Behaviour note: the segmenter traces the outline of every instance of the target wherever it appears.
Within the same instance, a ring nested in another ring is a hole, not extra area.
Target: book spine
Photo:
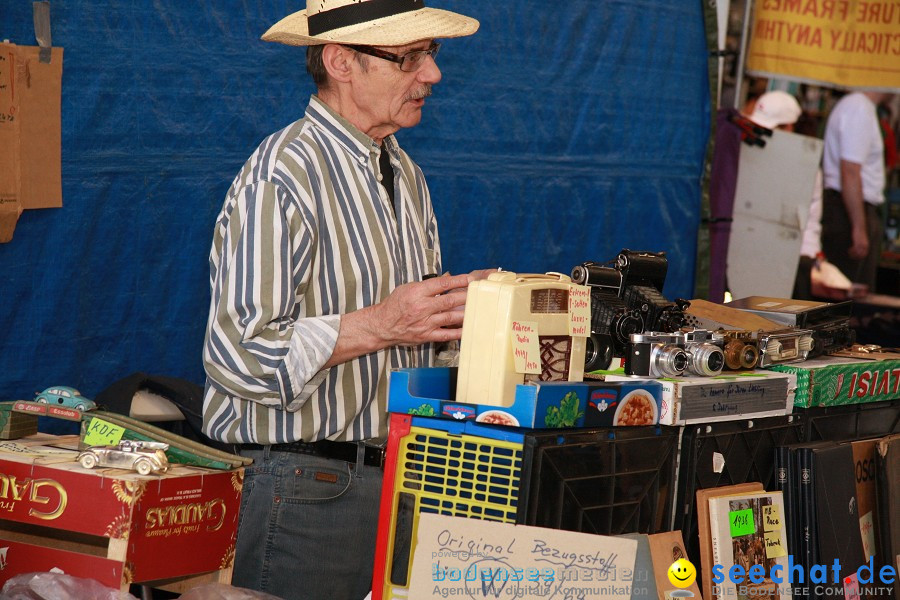
[[[801,542],[801,559],[807,579],[813,565],[815,565],[818,558],[816,527],[817,520],[815,496],[815,475],[813,467],[813,449],[800,447],[796,450],[798,467],[800,475],[799,480],[799,504],[803,535]],[[815,591],[817,586],[809,585],[809,600],[818,600],[819,596]]]
[[[776,478],[776,489],[782,492],[785,511],[785,525],[787,532],[787,552],[797,555],[799,547],[800,533],[795,494],[796,483],[791,449],[787,447],[776,447],[774,453],[774,463]]]
[[[729,503],[727,498],[714,498],[709,500],[710,539],[711,538],[713,565],[723,565],[726,573],[734,562],[731,541],[729,525]],[[728,589],[732,585],[727,575],[723,582],[717,585],[713,582],[712,587],[714,599],[720,597],[716,592],[717,586],[723,593],[722,598],[736,598]]]

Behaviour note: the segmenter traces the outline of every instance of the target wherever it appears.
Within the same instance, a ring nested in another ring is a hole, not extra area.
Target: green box
[[[847,405],[892,400],[900,397],[900,359],[866,360],[851,358],[825,357],[800,363],[776,365],[772,370],[797,374],[797,389],[794,402],[795,406],[802,408]]]

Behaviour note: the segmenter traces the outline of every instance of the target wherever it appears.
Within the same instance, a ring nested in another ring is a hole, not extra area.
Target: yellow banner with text
[[[752,74],[780,77],[813,83],[827,84],[851,88],[900,89],[900,0],[757,0],[750,43],[747,56],[747,71]]]

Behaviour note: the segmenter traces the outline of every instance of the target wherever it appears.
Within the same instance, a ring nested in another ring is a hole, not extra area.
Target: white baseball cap
[[[774,129],[782,125],[794,124],[802,113],[802,109],[794,96],[783,91],[776,90],[764,93],[757,100],[753,112],[748,118],[754,122],[769,129]]]

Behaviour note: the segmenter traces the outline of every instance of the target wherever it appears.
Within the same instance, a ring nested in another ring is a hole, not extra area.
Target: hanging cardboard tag
[[[61,85],[63,48],[50,49],[50,62],[41,62],[41,48],[0,42],[0,146],[11,151],[0,153],[0,243],[10,241],[22,210],[28,209],[61,207]]]
[[[0,148],[5,149],[0,154],[0,244],[10,241],[17,221],[22,211],[20,200],[19,139],[19,105],[16,87],[16,74],[17,54],[15,45],[0,44]]]

